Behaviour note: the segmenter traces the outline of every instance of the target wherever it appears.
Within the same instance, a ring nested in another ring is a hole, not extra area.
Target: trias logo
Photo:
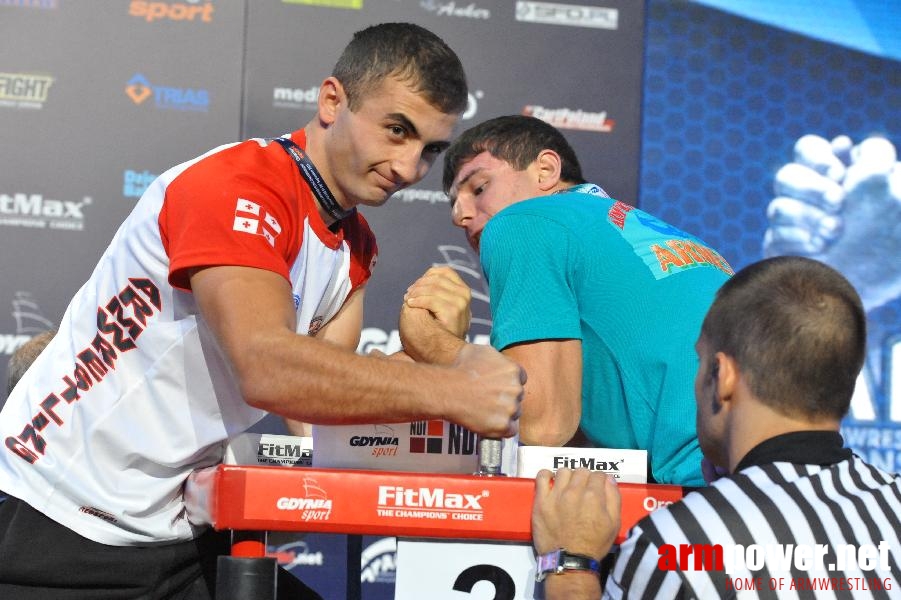
[[[39,194],[14,193],[14,195],[0,194],[0,225],[39,228],[74,230],[80,231],[84,229],[84,219],[83,208],[92,203],[92,198],[84,197],[82,201],[57,200],[46,198]]]
[[[554,456],[553,461],[553,469],[556,470],[562,468],[572,469],[583,468],[595,471],[600,471],[608,473],[614,473],[614,477],[619,477],[620,466],[625,462],[625,458],[617,461],[603,461],[597,460],[593,457],[582,457]]]
[[[332,501],[325,490],[321,488],[315,479],[304,477],[303,482],[303,496],[297,497],[282,497],[277,500],[276,506],[279,510],[300,512],[300,520],[305,522],[312,521],[324,521],[329,519],[332,508]]]
[[[160,109],[207,112],[210,105],[209,91],[202,89],[197,89],[152,85],[142,74],[137,73],[127,82],[125,93],[136,105],[140,105],[153,96],[155,108]]]

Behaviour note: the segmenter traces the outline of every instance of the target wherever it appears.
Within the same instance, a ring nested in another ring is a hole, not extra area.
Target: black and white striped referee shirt
[[[689,494],[681,502],[656,510],[637,524],[620,548],[618,559],[606,583],[605,597],[655,599],[688,598],[901,598],[901,476],[884,473],[842,447],[844,441],[837,432],[795,432],[771,438],[750,451],[732,475]]]

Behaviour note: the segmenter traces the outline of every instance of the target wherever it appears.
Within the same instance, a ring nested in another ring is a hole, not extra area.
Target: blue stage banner
[[[897,156],[901,133],[901,5],[873,0],[828,0],[816,4],[791,0],[752,2],[707,0],[691,3],[656,0],[649,3],[644,84],[640,206],[707,241],[738,269],[767,255],[798,254],[821,260],[843,272],[860,292],[868,315],[868,358],[842,431],[847,444],[871,463],[888,471],[901,471],[901,171]]]

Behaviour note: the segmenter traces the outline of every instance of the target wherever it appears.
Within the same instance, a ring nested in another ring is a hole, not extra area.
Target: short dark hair
[[[784,256],[762,260],[739,271],[720,288],[703,322],[701,333],[711,353],[722,352],[734,358],[747,379],[751,392],[762,402],[790,416],[843,418],[847,414],[857,377],[864,363],[866,342],[866,316],[859,296],[851,284],[839,272],[823,263],[802,257]]]
[[[348,97],[348,105],[351,110],[356,110],[369,92],[378,87],[386,77],[392,76],[409,83],[414,91],[423,93],[428,102],[446,114],[458,114],[465,110],[468,100],[468,88],[462,64],[456,54],[440,37],[420,26],[408,23],[382,23],[356,32],[337,62],[331,74],[341,82]]]
[[[8,362],[7,369],[7,394],[11,393],[13,389],[29,367],[53,338],[56,332],[55,330],[48,330],[35,335],[14,351]]]
[[[523,170],[536,159],[542,150],[550,149],[558,153],[562,159],[561,177],[564,181],[574,184],[585,183],[579,162],[575,152],[562,134],[551,125],[535,117],[518,115],[509,115],[490,119],[463,132],[452,144],[446,152],[444,160],[443,185],[445,194],[449,191],[455,177],[462,164],[484,151],[488,151],[492,156],[508,163],[517,170]]]

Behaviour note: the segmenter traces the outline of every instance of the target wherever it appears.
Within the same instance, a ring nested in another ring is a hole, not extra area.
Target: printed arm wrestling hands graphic
[[[489,346],[466,343],[464,337],[470,326],[471,314],[470,306],[471,290],[452,268],[444,266],[431,268],[408,288],[400,314],[399,333],[405,352],[415,360],[452,366],[466,372],[483,387],[479,395],[484,401],[480,403],[461,403],[453,409],[460,415],[449,420],[477,432],[486,432],[493,423],[496,431],[504,431],[496,437],[510,437],[517,434],[525,374],[520,367]],[[509,419],[505,430],[496,423],[499,415],[506,415]]]
[[[770,224],[764,238],[763,251],[765,257],[780,255],[802,255],[827,263],[843,273],[859,291],[867,312],[901,295],[901,262],[896,258],[901,250],[901,171],[895,147],[885,138],[870,137],[855,146],[847,136],[838,136],[830,142],[818,136],[806,135],[796,141],[794,162],[784,165],[775,176],[775,197],[768,206],[767,214]]]

